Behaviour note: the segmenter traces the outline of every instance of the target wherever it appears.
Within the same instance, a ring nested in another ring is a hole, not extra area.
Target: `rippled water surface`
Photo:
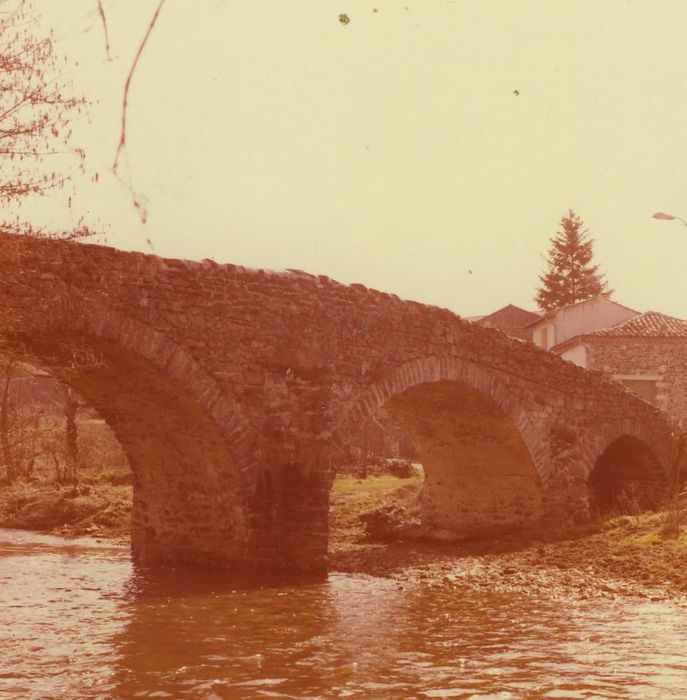
[[[228,584],[223,578],[169,574],[154,580],[134,574],[126,550],[11,531],[0,531],[0,698],[198,698],[214,700],[248,698],[687,698],[687,611],[673,604],[600,601],[539,601],[523,597],[461,593],[449,589],[436,591],[358,575],[332,575],[326,583],[258,588]]]

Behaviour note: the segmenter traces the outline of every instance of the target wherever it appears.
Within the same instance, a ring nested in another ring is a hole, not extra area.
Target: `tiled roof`
[[[507,334],[513,337],[517,337],[527,340],[531,340],[531,334],[525,330],[526,326],[534,320],[538,319],[539,315],[511,304],[508,305],[488,315],[473,321],[479,325],[500,329]]]
[[[687,337],[687,320],[672,317],[658,312],[648,311],[616,325],[584,334],[586,336],[657,337]]]

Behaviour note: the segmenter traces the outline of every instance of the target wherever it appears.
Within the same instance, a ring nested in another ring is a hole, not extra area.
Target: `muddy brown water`
[[[542,600],[534,597],[465,592],[352,574],[333,574],[323,582],[262,586],[228,581],[226,577],[169,572],[155,577],[134,571],[125,548],[116,548],[87,540],[71,540],[0,529],[0,698],[23,699],[199,698],[205,700],[244,698],[643,698],[687,698],[687,609],[676,603],[626,600]]]

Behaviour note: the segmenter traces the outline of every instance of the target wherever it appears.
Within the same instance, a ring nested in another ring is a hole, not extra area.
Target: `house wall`
[[[655,405],[678,418],[687,418],[687,338],[638,338],[606,337],[598,336],[584,339],[588,349],[587,356],[587,366],[610,374],[619,379],[645,379],[655,381],[656,391]]]
[[[560,352],[560,357],[581,367],[587,367],[587,362],[586,347],[582,344],[578,344],[561,353]]]
[[[553,317],[541,322],[533,327],[534,343],[544,347],[551,347],[551,330],[548,334],[550,345],[544,346],[540,339],[539,330],[545,325],[550,323],[555,326],[555,339],[553,344],[560,344],[571,338],[595,330],[615,325],[638,315],[638,313],[603,297],[598,297],[587,301],[558,309]]]
[[[536,345],[545,349],[549,349],[556,344],[556,329],[554,323],[550,322],[543,322],[535,327],[533,331],[532,340]]]

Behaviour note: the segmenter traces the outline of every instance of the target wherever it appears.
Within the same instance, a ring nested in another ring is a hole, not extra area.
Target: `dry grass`
[[[364,525],[359,519],[360,515],[386,505],[393,503],[412,509],[416,507],[418,496],[424,479],[420,476],[404,479],[389,475],[368,477],[367,479],[361,479],[348,475],[337,475],[330,493],[330,542],[333,547],[344,542],[351,543],[359,541],[364,536]]]
[[[79,484],[67,486],[59,485],[45,474],[27,481],[17,481],[0,489],[0,527],[34,530],[64,535],[94,535],[121,540],[129,538],[131,525],[132,486],[125,482],[130,481],[129,469],[116,471],[86,470],[80,474]]]
[[[494,539],[447,545],[428,544],[424,542],[397,542],[386,544],[364,541],[364,527],[358,517],[362,514],[393,503],[413,509],[422,484],[422,478],[406,480],[388,476],[374,477],[364,480],[349,476],[339,476],[331,491],[330,560],[334,569],[344,571],[363,571],[377,575],[394,575],[419,562],[430,567],[439,564],[451,572],[465,558],[501,569],[507,565],[527,576],[543,572],[544,579],[552,573],[575,582],[585,590],[592,590],[597,583],[602,588],[608,580],[624,580],[624,590],[638,591],[659,586],[675,592],[687,590],[687,533],[680,532],[677,537],[667,536],[663,531],[668,511],[614,515],[606,520],[558,530],[528,531]]]

